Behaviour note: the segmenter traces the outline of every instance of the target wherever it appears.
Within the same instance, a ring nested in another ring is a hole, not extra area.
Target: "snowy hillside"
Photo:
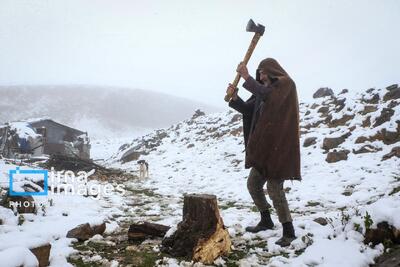
[[[387,239],[383,244],[372,240],[372,244],[364,244],[367,229],[375,229],[382,221],[393,227],[395,238],[400,238],[400,114],[400,88],[392,86],[387,88],[369,90],[362,94],[342,93],[335,96],[325,88],[318,92],[325,96],[314,99],[313,103],[300,103],[302,182],[286,181],[284,185],[294,222],[297,239],[286,249],[274,244],[281,235],[282,228],[278,221],[276,212],[271,212],[276,228],[254,234],[246,232],[244,227],[258,223],[259,215],[247,191],[246,182],[249,172],[244,166],[244,151],[241,115],[234,111],[204,115],[199,111],[191,118],[140,137],[117,148],[125,139],[98,140],[93,151],[95,159],[104,159],[104,166],[123,169],[126,173],[106,176],[90,171],[91,179],[83,187],[124,187],[124,195],[118,194],[118,190],[111,190],[111,195],[103,196],[99,194],[34,196],[33,200],[39,205],[37,210],[24,213],[9,209],[1,200],[0,214],[0,266],[38,266],[33,247],[52,245],[48,257],[51,266],[194,266],[181,258],[177,259],[160,252],[160,238],[146,240],[142,242],[129,242],[127,233],[129,226],[135,222],[147,221],[175,227],[182,219],[183,194],[188,193],[216,194],[221,215],[232,239],[233,251],[228,257],[220,257],[213,263],[217,266],[368,266],[391,245]],[[8,171],[16,169],[21,162],[8,159],[0,159],[0,196],[4,199],[9,187]],[[45,186],[35,180],[17,180],[19,189],[26,192]],[[150,178],[139,179],[137,162],[144,158],[149,164]],[[43,168],[36,164],[24,163],[20,170]],[[78,237],[71,234],[71,230],[80,225],[82,229]],[[106,226],[96,234],[99,224]]]
[[[284,249],[274,244],[281,234],[279,223],[275,230],[252,234],[244,232],[244,227],[259,221],[246,187],[246,180],[249,170],[244,170],[244,149],[240,114],[231,112],[208,115],[185,121],[134,140],[131,144],[123,146],[110,162],[111,165],[130,170],[137,169],[136,161],[123,163],[133,152],[150,163],[150,179],[144,182],[144,186],[163,196],[174,199],[180,199],[184,193],[207,193],[217,195],[224,220],[234,240],[234,245],[246,253],[240,261],[244,266],[271,264],[275,266],[287,265],[296,266],[316,265],[333,266],[368,266],[383,250],[382,244],[372,248],[363,244],[367,211],[375,226],[383,220],[399,229],[400,199],[399,195],[400,179],[400,161],[399,157],[400,133],[400,107],[399,90],[395,85],[386,89],[371,89],[363,94],[353,95],[345,91],[337,96],[327,96],[315,99],[315,103],[300,104],[302,173],[303,182],[285,182],[289,205],[293,214],[295,227],[298,238],[289,249]],[[162,222],[173,225],[180,221],[179,210],[173,216],[157,206],[163,204],[162,196],[159,203],[153,203]],[[243,247],[251,247],[247,252]],[[279,222],[274,214],[274,221]]]

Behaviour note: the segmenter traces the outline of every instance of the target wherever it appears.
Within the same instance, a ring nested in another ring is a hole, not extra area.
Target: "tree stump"
[[[231,242],[228,231],[224,227],[222,218],[220,216],[217,204],[217,200],[215,195],[197,194],[184,195],[183,219],[178,225],[176,231],[170,236],[163,239],[162,246],[162,251],[170,254],[176,257],[189,257],[194,261],[198,261],[207,264],[211,264],[217,258],[222,255],[227,255],[231,249]]]

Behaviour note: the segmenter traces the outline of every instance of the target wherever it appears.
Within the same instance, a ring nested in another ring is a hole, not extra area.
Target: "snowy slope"
[[[282,229],[273,210],[272,217],[276,224],[275,229],[254,234],[243,231],[246,226],[258,222],[258,214],[247,191],[246,182],[249,170],[244,169],[244,149],[241,116],[233,111],[199,116],[147,134],[127,143],[125,138],[92,139],[94,159],[105,160],[107,165],[135,173],[139,170],[135,159],[124,163],[120,159],[129,152],[137,153],[150,164],[150,179],[91,181],[100,184],[123,184],[127,190],[124,196],[114,195],[97,199],[77,195],[73,196],[53,195],[46,197],[34,197],[36,202],[47,204],[45,209],[39,209],[37,214],[24,214],[22,224],[20,214],[15,215],[10,209],[0,206],[0,266],[36,266],[37,262],[29,250],[34,245],[51,243],[50,266],[71,266],[70,262],[83,262],[88,266],[136,266],[127,255],[134,255],[134,250],[145,250],[156,258],[155,264],[159,266],[191,266],[191,263],[164,256],[159,253],[160,240],[149,240],[140,245],[132,245],[127,242],[127,228],[132,221],[151,221],[173,226],[180,222],[182,214],[182,198],[184,193],[201,193],[216,194],[221,214],[231,236],[234,248],[231,256],[217,259],[215,265],[224,266],[369,266],[384,250],[383,244],[372,246],[364,245],[366,214],[371,214],[373,228],[382,220],[400,229],[400,158],[384,156],[400,145],[400,99],[387,99],[387,89],[376,89],[360,94],[347,93],[315,99],[314,103],[300,103],[301,132],[302,182],[285,182],[285,189],[294,220],[297,238],[289,248],[282,248],[274,244],[281,234]],[[108,222],[105,237],[95,236],[90,241],[102,242],[100,246],[91,247],[90,243],[74,243],[72,238],[66,238],[66,232],[81,223],[97,224],[103,221]],[[0,159],[0,183],[3,196],[8,188],[8,170],[17,168],[16,164]],[[326,161],[328,154],[345,151],[346,159],[330,163]],[[340,142],[334,146],[328,138],[339,138]],[[326,226],[316,222],[317,217],[319,222],[325,218]],[[38,168],[23,165],[21,169]],[[312,145],[303,146],[305,140]],[[315,144],[308,141],[313,137]]]
[[[142,153],[140,159],[144,159],[150,163],[150,179],[144,182],[145,186],[164,196],[181,198],[183,193],[203,193],[216,194],[223,208],[222,215],[237,246],[244,240],[249,246],[259,238],[268,240],[266,246],[253,248],[249,250],[245,258],[239,262],[244,266],[256,265],[289,266],[368,266],[383,250],[382,244],[372,248],[363,244],[364,222],[366,213],[371,214],[374,226],[383,219],[399,229],[400,198],[394,189],[400,187],[400,158],[394,157],[382,161],[383,156],[391,152],[392,148],[400,145],[400,99],[383,99],[387,89],[373,89],[361,94],[343,93],[336,97],[326,97],[315,99],[315,103],[300,104],[301,120],[301,145],[309,137],[316,137],[316,144],[301,148],[302,170],[303,182],[285,182],[289,204],[293,214],[297,237],[290,248],[281,248],[273,243],[280,237],[281,229],[277,222],[276,230],[252,234],[244,233],[244,227],[257,221],[258,217],[246,188],[246,180],[249,170],[244,169],[244,150],[240,116],[235,112],[212,114],[185,121],[136,139],[122,147],[109,162],[110,165],[133,171],[137,170],[136,161],[123,163],[119,160],[127,151],[132,150]],[[335,148],[328,151],[322,148],[324,138],[329,138],[342,136],[347,133],[347,137]],[[331,163],[326,162],[327,152],[335,152],[348,149],[348,159]],[[366,153],[353,153],[365,145],[371,145],[376,152]],[[172,224],[180,221],[179,212],[172,218],[165,218],[161,221]],[[325,218],[329,225],[323,226],[313,221],[319,217]],[[389,118],[386,122],[381,113],[387,109],[391,109]],[[361,136],[370,139],[356,144]],[[274,213],[273,220],[279,222]]]

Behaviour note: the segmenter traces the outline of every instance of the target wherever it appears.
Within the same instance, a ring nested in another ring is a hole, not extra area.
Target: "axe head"
[[[265,26],[264,26],[260,24],[255,24],[253,20],[251,19],[250,19],[247,25],[246,30],[247,32],[251,32],[258,33],[262,36],[263,35],[265,30]]]

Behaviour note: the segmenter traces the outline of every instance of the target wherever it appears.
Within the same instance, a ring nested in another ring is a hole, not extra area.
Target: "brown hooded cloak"
[[[265,176],[271,179],[284,179],[301,180],[300,167],[299,123],[299,113],[298,100],[295,83],[275,59],[268,58],[261,61],[258,70],[263,70],[273,82],[270,86],[271,89],[268,95],[264,100],[264,104],[253,130],[248,138],[248,142],[246,148],[246,157],[245,164],[246,168],[254,167]]]

